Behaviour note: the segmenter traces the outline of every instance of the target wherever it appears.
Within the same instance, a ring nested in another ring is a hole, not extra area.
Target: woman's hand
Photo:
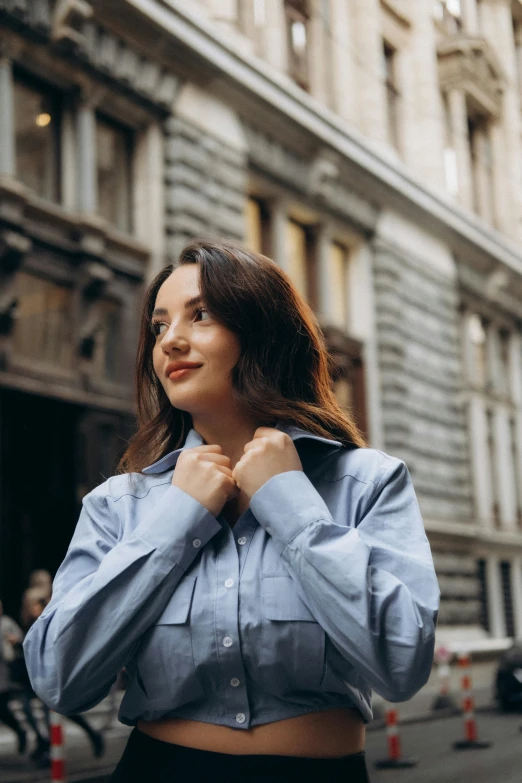
[[[172,485],[177,486],[207,508],[209,512],[215,516],[219,514],[226,502],[237,496],[238,490],[236,483],[232,475],[231,460],[223,454],[221,446],[217,445],[202,445],[180,452],[172,477]]]
[[[301,461],[293,442],[289,435],[275,428],[260,427],[255,431],[253,440],[247,443],[244,448],[244,454],[236,464],[232,472],[232,476],[240,490],[250,499],[258,489],[262,486],[272,477],[281,473],[294,470],[303,470]]]

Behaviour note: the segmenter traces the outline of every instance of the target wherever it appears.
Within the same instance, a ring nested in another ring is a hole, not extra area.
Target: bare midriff
[[[232,754],[258,754],[281,755],[320,758],[337,758],[362,751],[365,745],[365,724],[358,710],[350,708],[336,708],[327,711],[315,712],[242,730],[219,725],[185,719],[173,718],[151,721],[138,720],[137,727],[139,731],[159,740],[197,749]]]

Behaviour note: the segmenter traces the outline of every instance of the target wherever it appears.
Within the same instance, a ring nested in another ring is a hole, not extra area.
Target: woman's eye
[[[169,325],[164,322],[154,321],[151,324],[151,329],[154,335],[157,336],[165,333],[160,331],[160,327],[165,326],[167,329]],[[199,308],[199,307],[194,310],[194,318],[198,317],[202,313],[206,314],[207,318],[210,318],[209,311],[205,308]]]
[[[205,308],[196,308],[195,313],[195,315],[198,315],[202,313],[208,314],[206,315],[209,316],[208,310]]]
[[[166,324],[162,322],[152,322],[151,327],[153,334],[157,336],[161,333],[160,331],[160,327],[162,326],[166,326]]]

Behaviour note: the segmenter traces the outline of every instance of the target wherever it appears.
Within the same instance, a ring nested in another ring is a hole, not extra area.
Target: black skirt
[[[288,781],[314,779],[334,783],[369,783],[364,751],[333,759],[325,759],[272,755],[237,755],[193,749],[152,738],[135,727],[130,735],[122,757],[107,783],[142,783],[146,781],[153,783],[173,783],[186,780],[204,783],[248,783],[252,781],[267,781],[283,783]]]

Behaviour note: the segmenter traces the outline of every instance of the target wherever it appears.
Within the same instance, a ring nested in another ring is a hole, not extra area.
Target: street
[[[493,742],[490,748],[478,750],[453,750],[453,743],[464,737],[464,724],[461,716],[430,721],[406,724],[400,730],[403,758],[415,757],[420,761],[415,768],[394,770],[379,770],[374,767],[374,761],[387,758],[386,736],[384,730],[368,731],[366,746],[367,761],[371,783],[492,783],[519,783],[522,779],[522,734],[519,729],[522,724],[522,713],[500,714],[493,708],[487,712],[479,712],[477,716],[479,740],[488,740]]]
[[[400,732],[403,757],[417,757],[419,763],[415,768],[394,770],[376,770],[374,761],[386,758],[387,752],[385,729],[367,730],[366,754],[371,783],[492,783],[521,783],[522,713],[500,714],[493,708],[477,715],[479,739],[493,741],[489,749],[459,751],[453,750],[453,743],[463,737],[463,721],[461,716],[408,723],[402,726]],[[105,733],[107,752],[102,759],[93,759],[86,737],[74,724],[66,723],[66,770],[69,783],[105,782],[122,754],[129,730],[115,720],[111,729]],[[49,779],[49,770],[40,770],[27,760],[20,759],[15,752],[15,741],[7,734],[0,750],[0,783],[46,783]]]

